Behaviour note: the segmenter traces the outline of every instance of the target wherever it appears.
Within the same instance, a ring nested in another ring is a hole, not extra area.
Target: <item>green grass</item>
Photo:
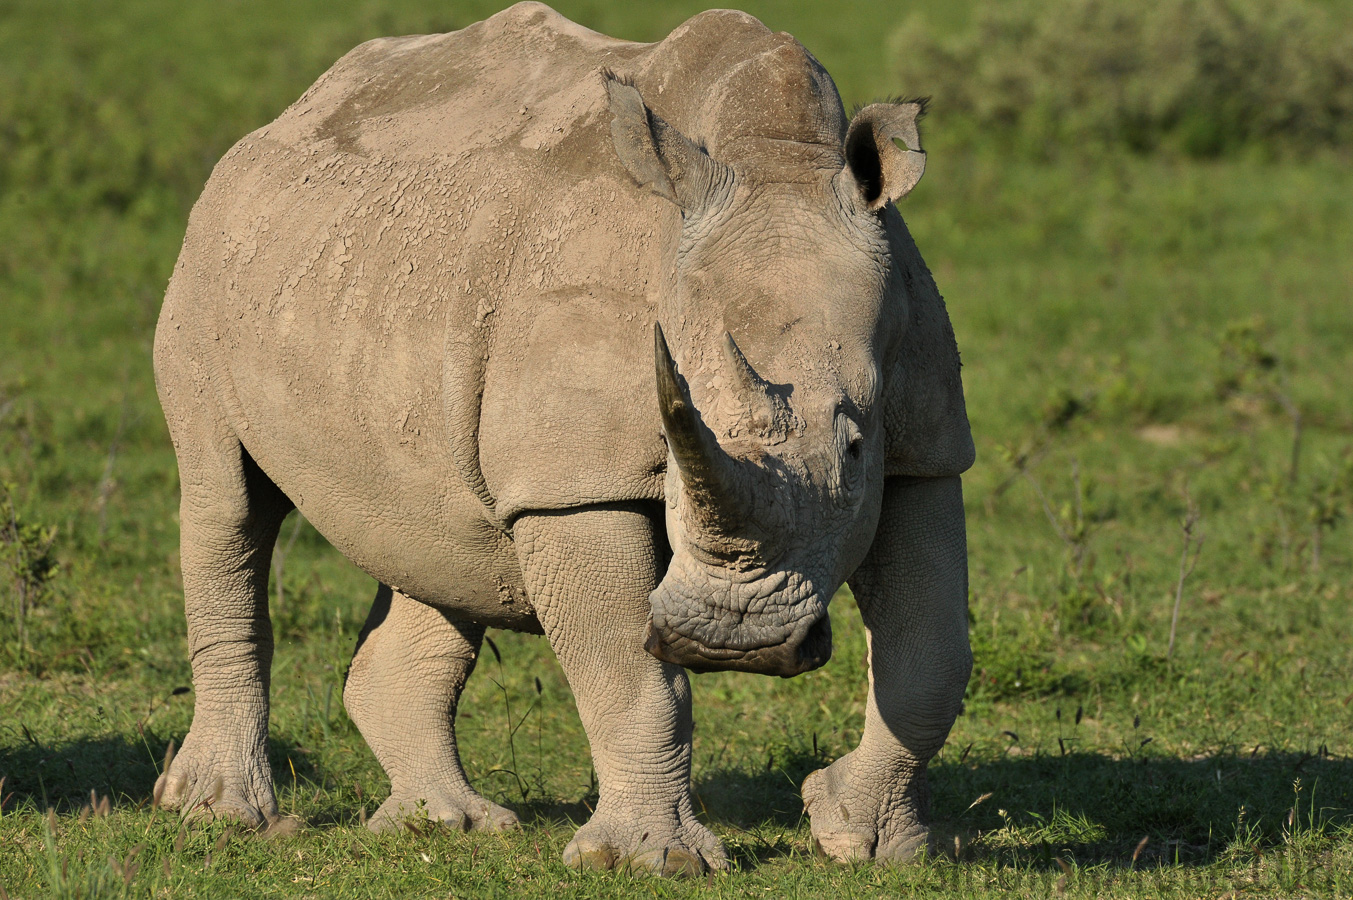
[[[282,808],[309,823],[297,837],[268,842],[210,827],[181,833],[176,817],[149,810],[150,790],[167,745],[187,733],[191,700],[177,572],[177,476],[149,371],[152,326],[191,203],[212,164],[236,137],[271,118],[339,54],[366,36],[456,27],[492,10],[492,4],[171,4],[141,0],[108,9],[73,0],[64,4],[8,3],[0,20],[0,473],[24,522],[56,529],[56,570],[27,619],[28,647],[19,644],[8,584],[0,593],[0,882],[10,896],[879,896],[907,891],[936,896],[1323,896],[1353,895],[1353,624],[1353,525],[1349,524],[1353,440],[1353,170],[1345,153],[1276,162],[1257,154],[1203,162],[1101,149],[1040,162],[1002,146],[953,146],[941,106],[930,117],[930,170],[903,210],[947,297],[961,347],[979,462],[967,478],[975,672],[965,711],[932,772],[943,857],[902,869],[827,864],[812,855],[796,789],[804,774],[853,747],[863,722],[863,631],[849,595],[833,604],[838,654],[825,669],[788,681],[731,674],[696,677],[695,783],[702,814],[732,849],[737,869],[706,884],[569,872],[558,855],[596,797],[586,743],[562,675],[542,640],[500,632],[462,702],[461,745],[474,784],[522,812],[528,827],[511,837],[432,833],[374,836],[358,825],[388,789],[380,769],[340,707],[341,678],[374,587],[302,523],[285,563],[277,623],[272,755]],[[848,102],[926,86],[892,84],[887,37],[899,24],[870,2],[753,4],[751,10],[803,39],[837,77]],[[644,39],[659,37],[698,5],[572,3],[560,7],[598,30]],[[1203,547],[1184,587],[1174,656],[1166,656],[1186,517],[1192,505]],[[961,27],[968,7],[931,3],[931,20]],[[80,816],[91,790],[111,797],[111,816]],[[1292,480],[1292,407],[1300,412],[1300,453]]]

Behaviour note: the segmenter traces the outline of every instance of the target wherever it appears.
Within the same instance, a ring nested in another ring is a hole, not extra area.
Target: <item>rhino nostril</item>
[[[829,614],[824,613],[810,628],[798,648],[799,671],[807,671],[825,664],[830,659],[833,649],[832,632]]]

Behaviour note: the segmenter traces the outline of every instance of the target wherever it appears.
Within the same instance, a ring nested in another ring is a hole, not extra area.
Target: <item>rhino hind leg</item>
[[[961,487],[957,477],[888,480],[877,535],[866,560],[850,581],[869,634],[870,678],[864,732],[859,746],[826,768],[808,775],[801,790],[816,848],[837,860],[875,859],[902,863],[933,847],[926,766],[943,745],[960,710],[972,664],[967,629],[966,545]]]
[[[454,727],[454,716],[461,692],[473,670],[485,630],[483,626],[450,619],[440,611],[381,585],[357,646],[344,689],[344,705],[391,780],[391,794],[367,823],[375,831],[400,827],[406,820],[424,818],[461,830],[504,830],[518,827],[515,813],[482,797],[470,786],[460,761]]]
[[[221,418],[213,416],[208,404],[178,408],[176,392],[162,387],[162,396],[178,455],[181,485],[181,566],[195,698],[192,727],[168,769],[158,779],[155,791],[162,804],[194,818],[228,817],[254,827],[269,825],[279,818],[267,753],[270,670],[274,642],[267,606],[268,571],[277,531],[293,505],[262,472]]]
[[[648,597],[660,575],[658,527],[642,508],[619,504],[520,517],[513,530],[528,594],[570,684],[590,744],[599,782],[599,800],[592,819],[580,828],[564,851],[564,863],[579,868],[646,870],[665,875],[692,874],[728,867],[726,852],[717,837],[694,816],[690,783],[692,725],[690,686],[683,668],[658,660],[643,649],[649,611]]]

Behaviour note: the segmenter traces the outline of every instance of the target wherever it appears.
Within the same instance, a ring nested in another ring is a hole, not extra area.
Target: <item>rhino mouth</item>
[[[646,650],[659,659],[682,666],[694,672],[743,671],[789,678],[820,667],[830,659],[832,651],[832,634],[829,614],[824,610],[813,621],[799,624],[782,642],[754,648],[711,647],[674,629],[662,627],[650,618],[645,646]]]

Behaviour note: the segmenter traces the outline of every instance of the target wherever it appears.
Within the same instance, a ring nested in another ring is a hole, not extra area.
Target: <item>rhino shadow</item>
[[[59,814],[76,813],[90,801],[90,790],[109,798],[114,808],[140,808],[151,803],[153,790],[171,738],[146,729],[143,735],[110,735],[49,742],[43,741],[22,726],[0,729],[0,735],[7,743],[0,747],[0,778],[6,778],[0,796],[4,813],[25,806],[38,810],[53,809]],[[277,781],[278,794],[283,792],[293,766],[297,782],[322,783],[323,773],[316,768],[303,746],[275,735],[269,739],[269,756]]]
[[[957,838],[959,859],[990,861],[1015,867],[1054,870],[1060,858],[1084,866],[1140,867],[1167,864],[1205,866],[1236,847],[1262,852],[1282,843],[1294,805],[1296,830],[1324,829],[1353,822],[1353,760],[1323,752],[1226,752],[1189,759],[1145,753],[1116,757],[1091,752],[1043,753],[962,758],[952,746],[931,767],[933,827],[940,853],[953,854]],[[48,743],[7,724],[1,732],[0,763],[5,811],[53,808],[60,814],[76,814],[88,801],[91,788],[111,798],[115,807],[138,808],[147,804],[170,737],[146,731],[145,737],[114,735]],[[735,839],[734,855],[745,868],[801,851],[806,820],[798,791],[804,776],[830,761],[818,753],[780,750],[764,764],[729,765],[700,771],[695,781],[696,807],[702,818]],[[290,772],[304,789],[325,783],[326,773],[298,743],[273,736],[269,750],[284,810]],[[511,804],[529,828],[578,826],[589,819],[596,797],[570,801],[542,798]],[[321,804],[306,816],[311,827],[354,826],[358,813],[349,800]],[[1013,841],[996,843],[982,838],[1010,825],[1020,829]],[[1148,840],[1134,862],[1133,855],[1143,837]]]
[[[1267,849],[1281,844],[1287,830],[1316,831],[1353,823],[1353,759],[1331,756],[1322,749],[1311,752],[1222,753],[1192,759],[1142,753],[1121,758],[1091,752],[1033,753],[956,761],[953,747],[931,766],[932,826],[939,853],[965,860],[988,860],[1025,868],[1059,869],[1058,857],[1085,866],[1139,867],[1166,864],[1206,866],[1230,848]],[[708,822],[740,835],[742,850],[759,862],[794,851],[781,832],[807,824],[798,790],[806,774],[830,761],[808,751],[770,760],[767,767],[732,767],[705,771],[696,780],[697,807]],[[1008,826],[1020,829],[1011,842],[976,840]],[[1287,817],[1297,807],[1292,827]]]

